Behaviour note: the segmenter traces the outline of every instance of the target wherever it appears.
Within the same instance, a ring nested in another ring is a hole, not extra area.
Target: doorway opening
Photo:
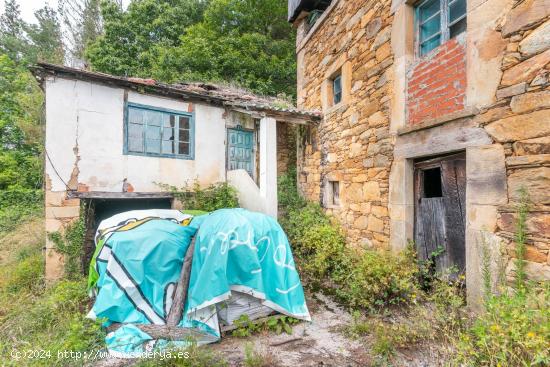
[[[167,197],[159,198],[145,198],[88,198],[82,200],[84,209],[85,233],[82,258],[82,268],[87,275],[88,270],[88,266],[95,250],[94,236],[101,221],[119,213],[134,210],[159,209],[172,209],[172,198]]]

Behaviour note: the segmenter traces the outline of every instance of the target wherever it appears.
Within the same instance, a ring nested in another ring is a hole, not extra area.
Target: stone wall
[[[277,175],[278,177],[288,172],[288,169],[295,166],[296,158],[296,127],[285,122],[277,121]]]
[[[342,225],[352,246],[380,247],[387,246],[389,237],[388,194],[388,179],[392,158],[393,145],[389,133],[389,121],[393,56],[390,45],[392,17],[390,10],[391,1],[351,0],[335,0],[310,31],[306,35],[303,21],[298,30],[297,50],[299,66],[298,77],[298,107],[324,110],[324,119],[317,127],[309,130],[303,129],[299,140],[298,167],[300,188],[307,198],[324,204],[328,213],[334,216]],[[343,98],[341,103],[331,106],[330,77],[339,72],[342,76]],[[329,181],[339,181],[340,193],[340,205],[329,205],[325,197]]]
[[[379,1],[335,0],[307,34],[303,21],[297,21],[298,101],[300,108],[322,109],[324,118],[317,127],[300,130],[298,141],[298,177],[300,190],[309,199],[323,204],[326,210],[342,224],[351,246],[361,245],[402,249],[414,234],[413,161],[419,158],[465,151],[467,159],[466,242],[466,271],[469,302],[474,305],[481,299],[482,270],[480,246],[485,242],[490,248],[495,279],[504,274],[511,280],[514,275],[514,237],[520,188],[525,188],[531,200],[527,221],[527,273],[531,279],[550,279],[550,0],[500,0],[468,1],[468,31],[442,45],[426,58],[419,59],[414,52],[414,7],[409,0]],[[343,102],[332,107],[327,83],[340,69],[344,87]],[[328,181],[340,181],[340,206],[330,205],[326,191]]]
[[[505,248],[506,258],[506,274],[509,280],[513,279],[515,251],[514,236],[517,220],[516,208],[520,198],[519,192],[521,188],[525,189],[531,202],[526,224],[528,236],[526,256],[528,276],[533,279],[550,279],[550,103],[550,0],[515,1],[514,6],[503,21],[501,32],[506,48],[502,62],[503,73],[499,88],[496,93],[496,102],[475,118],[498,144],[502,145],[505,153],[508,194],[508,204],[500,206],[498,210],[496,232]]]

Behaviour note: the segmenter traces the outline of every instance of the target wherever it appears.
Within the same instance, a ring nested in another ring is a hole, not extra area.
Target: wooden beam
[[[167,318],[167,326],[177,326],[180,322],[187,297],[189,283],[196,238],[198,235],[194,235],[192,241],[188,248],[185,256],[180,274],[180,278],[177,285],[174,295],[172,305]]]
[[[165,199],[163,198],[170,199],[174,198],[173,194],[169,192],[107,192],[93,191],[87,192],[67,191],[67,198],[92,199]]]

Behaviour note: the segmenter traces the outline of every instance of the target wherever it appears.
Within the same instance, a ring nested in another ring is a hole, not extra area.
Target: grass
[[[49,285],[44,281],[44,260],[42,252],[44,238],[43,221],[34,218],[14,229],[11,233],[0,236],[0,246],[3,254],[0,271],[0,366],[81,365],[83,361],[61,359],[57,359],[57,352],[65,350],[80,351],[97,350],[103,346],[104,333],[97,323],[84,318],[90,306],[86,291],[86,284],[83,278],[62,281]],[[38,351],[38,353],[19,360],[14,359],[11,354],[13,350],[22,353],[29,350]],[[40,354],[41,350],[48,354]]]

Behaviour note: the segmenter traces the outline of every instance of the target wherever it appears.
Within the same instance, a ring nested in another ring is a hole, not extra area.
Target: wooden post
[[[131,324],[148,334],[155,339],[182,340],[191,337],[197,337],[204,336],[197,331],[189,328],[183,328],[177,327],[182,317],[183,311],[187,297],[189,283],[196,238],[197,234],[195,234],[188,248],[181,268],[180,277],[175,290],[172,304],[166,320],[166,325]],[[118,330],[121,326],[130,324],[118,323],[114,323],[106,329],[109,333]]]

